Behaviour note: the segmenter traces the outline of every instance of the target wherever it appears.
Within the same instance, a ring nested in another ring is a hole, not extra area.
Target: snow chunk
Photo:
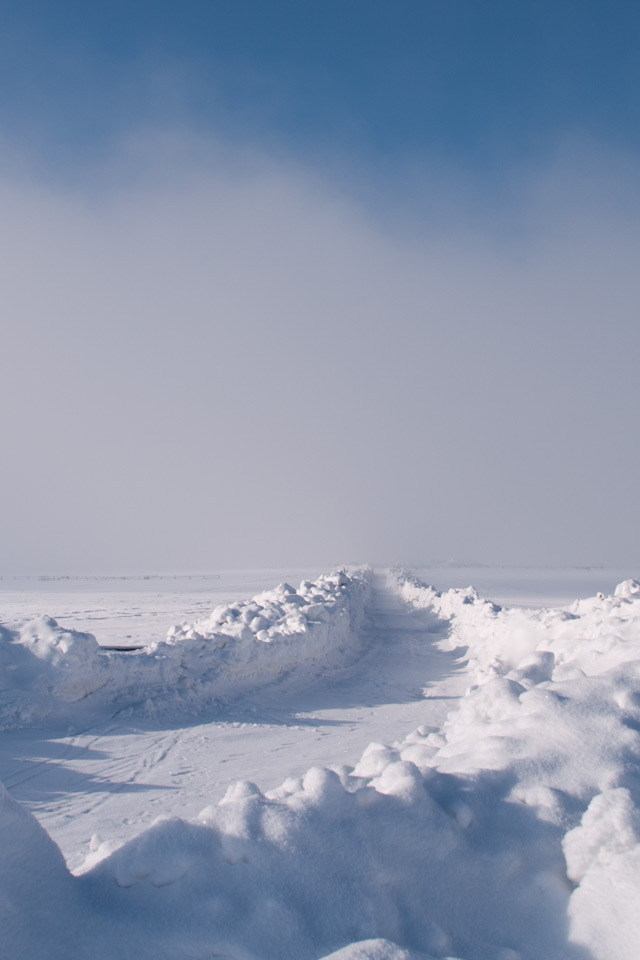
[[[579,826],[566,834],[563,843],[568,875],[577,885],[581,882],[589,869],[595,865],[610,866],[616,858],[634,850],[640,842],[640,811],[634,803],[629,790],[625,788],[615,788],[595,796],[586,811]]]
[[[386,939],[372,939],[361,941],[339,950],[322,959],[324,960],[430,960],[425,954],[419,954],[401,948]]]
[[[614,597],[618,597],[628,599],[635,597],[640,597],[640,580],[634,579],[628,579],[617,585],[614,591]]]

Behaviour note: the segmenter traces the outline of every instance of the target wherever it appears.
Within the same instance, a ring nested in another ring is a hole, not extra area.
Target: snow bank
[[[574,676],[597,674],[622,663],[635,655],[640,608],[640,581],[628,580],[618,585],[612,597],[602,595],[577,601],[568,609],[540,609],[504,608],[479,596],[473,587],[440,592],[405,573],[394,571],[389,574],[389,581],[403,599],[415,608],[431,613],[434,624],[449,623],[449,637],[444,646],[449,649],[466,648],[464,656],[476,676],[502,675],[510,669],[524,670],[532,683],[550,679],[562,680]],[[529,654],[534,657],[532,663],[528,663]]]
[[[171,628],[165,641],[148,647],[148,656],[165,658],[177,666],[177,675],[202,678],[206,682],[215,678],[219,692],[233,691],[270,682],[283,673],[300,666],[328,667],[353,659],[362,649],[363,633],[370,590],[370,575],[368,571],[338,572],[313,581],[303,580],[297,591],[286,583],[257,595],[253,599],[216,607],[209,618]]]
[[[492,776],[498,786],[493,797],[535,812],[537,831],[544,828],[552,839],[551,850],[557,868],[559,847],[563,854],[563,870],[557,874],[571,895],[567,905],[570,943],[584,946],[596,960],[621,960],[635,954],[640,930],[638,895],[640,888],[640,582],[631,579],[619,585],[612,596],[576,601],[569,611],[502,609],[479,598],[473,590],[438,592],[409,577],[395,574],[394,582],[401,595],[416,608],[427,610],[450,624],[445,646],[466,646],[473,682],[459,709],[450,715],[442,731],[415,738],[415,751],[405,748],[400,755],[427,763],[444,775],[464,777],[475,785],[469,796],[477,797],[476,784]],[[472,806],[467,805],[469,819],[475,816]]]
[[[217,698],[230,696],[272,682],[284,674],[323,672],[355,659],[361,651],[371,577],[367,571],[340,571],[313,581],[303,581],[297,591],[285,583],[250,600],[216,607],[208,619],[170,628],[166,639],[134,652],[124,653],[102,649],[91,634],[64,629],[48,616],[40,617],[13,631],[0,627],[0,727],[7,728],[54,720],[82,719],[99,709],[122,709],[135,704],[150,714],[186,708],[196,711]]]

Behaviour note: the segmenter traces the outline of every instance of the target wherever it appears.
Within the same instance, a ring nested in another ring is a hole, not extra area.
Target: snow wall
[[[0,627],[0,729],[59,722],[85,723],[98,713],[132,708],[152,715],[201,711],[207,704],[274,682],[280,675],[298,672],[302,676],[338,667],[362,653],[371,576],[369,570],[341,570],[313,581],[303,581],[297,590],[285,583],[250,600],[216,606],[209,618],[172,627],[165,640],[128,653],[102,649],[91,634],[65,629],[47,615],[30,621],[16,631]]]
[[[447,643],[469,659],[471,686],[440,732],[421,727],[400,744],[370,744],[355,768],[314,769],[266,794],[249,782],[236,783],[218,806],[206,808],[195,821],[162,820],[79,877],[71,877],[47,835],[5,794],[0,795],[0,845],[8,864],[0,886],[4,922],[0,928],[1,954],[19,958],[118,957],[191,960],[214,956],[242,960],[413,960],[420,957],[456,957],[465,960],[627,960],[637,954],[640,876],[640,583],[622,583],[613,596],[577,602],[571,611],[503,610],[468,591],[437,592],[402,574],[393,574],[390,585],[424,618],[425,642],[432,642],[428,627],[444,628]]]

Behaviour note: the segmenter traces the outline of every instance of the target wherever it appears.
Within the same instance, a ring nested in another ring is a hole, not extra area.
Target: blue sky
[[[0,4],[0,226],[3,392],[10,401],[0,406],[0,522],[0,573],[140,572],[349,562],[414,563],[448,560],[512,563],[631,565],[640,561],[635,504],[640,483],[638,263],[640,259],[639,125],[640,7],[634,3],[541,2],[349,2],[88,2],[22,0]]]
[[[9,134],[59,154],[64,162],[81,159],[114,135],[137,124],[184,122],[241,140],[282,145],[299,155],[342,152],[362,163],[382,165],[409,157],[435,157],[480,174],[503,169],[505,164],[544,154],[569,133],[637,151],[640,86],[640,7],[632,2],[594,2],[590,0],[438,0],[324,0],[314,3],[288,0],[187,0],[183,3],[142,0],[88,3],[83,0],[5,0],[1,7],[0,120]]]

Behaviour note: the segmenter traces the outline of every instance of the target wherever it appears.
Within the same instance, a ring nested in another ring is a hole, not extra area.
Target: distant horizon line
[[[324,565],[320,564],[284,565],[273,566],[265,565],[237,567],[219,567],[217,572],[205,571],[184,572],[180,571],[164,572],[158,571],[143,573],[95,573],[71,574],[44,573],[34,574],[30,573],[0,574],[0,581],[38,581],[43,582],[76,581],[127,581],[182,580],[194,579],[207,580],[220,579],[223,574],[240,572],[261,571],[305,570]],[[615,570],[634,565],[623,563],[619,565],[595,564],[558,564],[458,562],[446,561],[444,562],[426,562],[403,564],[329,564],[326,568],[331,570],[345,567],[370,566],[376,568],[390,569],[400,567],[404,569],[436,569],[440,570],[455,569],[535,570]]]

